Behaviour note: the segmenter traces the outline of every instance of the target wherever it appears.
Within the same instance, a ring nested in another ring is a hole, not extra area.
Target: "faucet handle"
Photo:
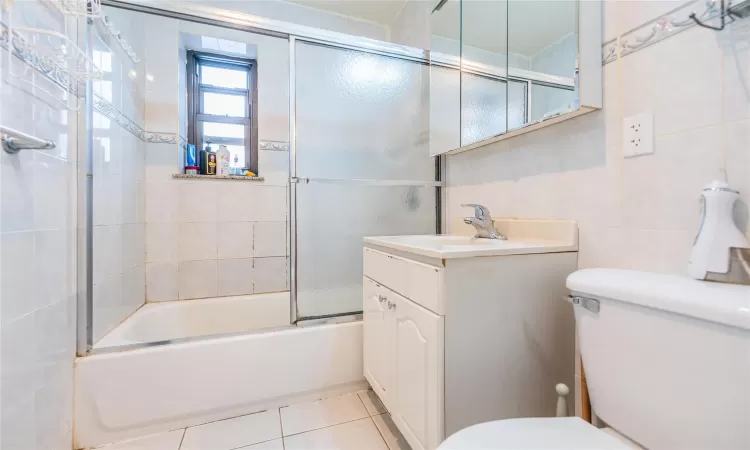
[[[490,212],[488,208],[482,205],[476,204],[462,204],[461,207],[474,207],[474,214],[476,218],[481,219],[490,218]]]

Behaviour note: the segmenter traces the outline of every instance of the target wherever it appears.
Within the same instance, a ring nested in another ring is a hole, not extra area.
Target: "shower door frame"
[[[296,106],[295,89],[296,81],[295,46],[298,41],[321,44],[333,47],[358,51],[406,60],[426,65],[430,64],[429,51],[421,49],[285,22],[263,18],[239,12],[204,5],[187,3],[173,4],[159,4],[152,2],[137,3],[118,0],[101,0],[101,4],[105,6],[264,35],[287,39],[289,47],[289,218],[290,258],[289,262],[290,296],[290,326],[297,325],[299,318],[297,312],[297,270],[296,183]],[[116,352],[165,345],[180,342],[191,342],[236,335],[255,334],[268,331],[264,329],[235,333],[226,333],[112,347],[94,350],[93,333],[93,229],[87,226],[85,232],[86,249],[77,255],[79,267],[85,267],[87,272],[85,289],[78,289],[77,356]],[[439,156],[435,158],[435,182],[418,181],[420,186],[435,186],[436,221],[434,230],[439,234],[443,228],[444,219],[442,215],[444,158]],[[93,216],[93,190],[92,173],[88,169],[82,176],[86,177],[82,195],[85,206],[86,223],[90,223]],[[310,319],[305,325],[345,321],[347,315],[356,320],[357,311]],[[93,153],[93,126],[93,122],[87,119],[85,159],[90,162]],[[357,182],[393,185],[404,181],[353,180]],[[93,92],[93,80],[86,81],[86,93]],[[93,108],[93,98],[87,94],[87,112]],[[91,25],[87,21],[87,32]]]
[[[427,51],[415,49],[411,54],[394,53],[387,50],[385,45],[363,47],[342,42],[333,42],[315,37],[289,36],[289,67],[290,71],[289,82],[289,131],[290,135],[289,146],[289,175],[290,257],[290,323],[296,324],[300,321],[311,322],[338,320],[347,316],[361,316],[362,311],[350,311],[310,317],[299,316],[298,299],[297,252],[297,186],[301,181],[333,183],[342,185],[349,184],[364,186],[410,186],[435,188],[435,233],[440,234],[443,228],[442,211],[442,177],[443,165],[440,156],[434,157],[435,163],[434,180],[430,182],[422,180],[331,179],[325,178],[299,178],[297,173],[296,120],[296,43],[300,42],[320,45],[332,48],[356,51],[404,60],[429,66],[429,60],[415,54],[420,53],[427,55]],[[351,36],[353,42],[362,39],[369,41],[373,40]],[[401,49],[408,48],[398,45],[393,46]],[[382,44],[389,44],[378,41],[373,41]]]

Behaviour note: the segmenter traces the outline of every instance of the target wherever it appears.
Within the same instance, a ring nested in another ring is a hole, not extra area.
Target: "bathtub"
[[[147,303],[99,340],[94,346],[95,350],[104,348],[152,342],[168,341],[210,335],[236,333],[288,325],[290,318],[290,295],[288,291],[271,293],[191,300]]]
[[[305,327],[288,326],[284,328],[223,337],[216,337],[82,357],[77,359],[75,365],[74,437],[76,448],[94,447],[121,440],[200,424],[333,395],[365,389],[367,385],[363,375],[362,348],[362,321]],[[140,328],[134,320],[132,327],[120,329],[111,339],[136,339]],[[149,340],[157,336],[149,334]]]

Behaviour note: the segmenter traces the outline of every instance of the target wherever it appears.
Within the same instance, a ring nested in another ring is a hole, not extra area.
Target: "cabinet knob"
[[[387,304],[389,309],[395,309],[396,307],[396,303],[394,302],[388,301],[388,303]]]
[[[382,295],[378,295],[378,299],[381,303],[387,300],[387,297]]]

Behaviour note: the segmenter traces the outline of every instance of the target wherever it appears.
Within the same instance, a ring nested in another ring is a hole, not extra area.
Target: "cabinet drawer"
[[[442,297],[442,289],[443,269],[365,247],[363,259],[364,275],[411,300],[423,307],[443,316],[444,312]]]

